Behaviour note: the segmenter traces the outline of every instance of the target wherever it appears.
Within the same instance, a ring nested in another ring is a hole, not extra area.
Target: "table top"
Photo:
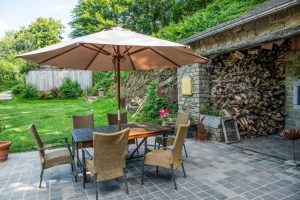
[[[169,127],[165,127],[151,122],[145,122],[141,123],[133,123],[123,124],[121,125],[122,129],[129,128],[130,128],[130,131],[128,139],[130,140],[132,139],[143,138],[157,135],[162,134],[165,132],[169,131],[170,129]],[[73,142],[77,143],[80,142],[85,142],[92,141],[93,139],[93,132],[95,132],[108,133],[106,134],[118,132],[118,128],[117,125],[106,125],[108,126],[103,126],[91,128],[81,128],[73,129],[72,132]]]

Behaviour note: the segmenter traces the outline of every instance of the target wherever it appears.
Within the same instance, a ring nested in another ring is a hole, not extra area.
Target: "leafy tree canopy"
[[[206,6],[210,0],[153,0],[149,1],[143,0],[80,0],[72,12],[72,20],[70,23],[72,30],[70,36],[74,38],[75,37],[81,36],[96,32],[116,26],[120,26],[126,28],[145,34],[151,34],[156,32],[163,27],[168,25],[171,23],[178,23],[184,16],[192,14],[196,11]]]
[[[23,73],[27,72],[31,69],[33,69],[38,66],[20,59],[15,58],[16,55],[24,52],[33,50],[57,43],[61,41],[64,27],[62,23],[52,18],[44,18],[40,17],[26,27],[21,27],[20,30],[14,31],[14,30],[6,32],[5,36],[0,42],[0,60],[2,60],[0,63],[0,68],[4,69],[5,67],[9,72],[8,68],[13,68],[9,66],[18,66],[13,69],[18,69],[19,72]]]
[[[235,18],[239,16],[252,9],[259,4],[264,2],[267,0],[249,0],[245,1],[235,0],[214,0],[204,8],[199,10],[192,15],[184,18],[181,22],[177,23],[173,23],[159,30],[155,35],[157,37],[174,41],[179,41],[201,31],[214,26],[221,23]]]
[[[62,38],[62,34],[63,32],[64,26],[61,22],[56,20],[52,18],[45,18],[39,17],[32,23],[27,27],[21,27],[20,30],[16,31],[12,31],[6,34],[7,37],[11,37],[12,42],[10,42],[14,45],[12,46],[18,53],[26,51],[34,50],[40,48],[53,44],[60,42]]]

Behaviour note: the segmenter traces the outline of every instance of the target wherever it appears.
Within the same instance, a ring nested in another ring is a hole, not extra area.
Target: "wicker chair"
[[[93,128],[94,126],[94,115],[92,114],[88,115],[82,116],[72,116],[73,124],[73,128]]]
[[[94,126],[94,115],[92,114],[88,115],[82,116],[77,116],[73,115],[72,118],[73,124],[73,128],[93,128]],[[77,159],[79,159],[79,145],[75,147],[73,145],[73,152],[76,148],[76,150]],[[92,142],[87,142],[82,144],[82,146],[86,148],[88,147],[92,147]],[[75,154],[75,152],[72,153]]]
[[[72,155],[70,146],[68,142],[67,138],[58,138],[42,142],[35,125],[32,123],[29,127],[28,129],[31,133],[36,144],[37,149],[38,149],[41,162],[41,167],[40,180],[39,187],[40,189],[43,177],[43,171],[46,169],[56,166],[64,164],[71,164],[71,166],[74,176],[76,183],[77,181],[77,176],[76,169],[74,165],[74,161]],[[67,149],[62,149],[49,152],[46,153],[45,149],[46,150],[51,149],[57,147],[67,147]],[[65,143],[61,144],[53,145],[48,145],[49,144],[50,144],[54,142],[60,142],[58,141],[62,141]],[[47,144],[47,145],[47,146],[44,145]]]
[[[117,125],[118,123],[118,114],[113,113],[109,113],[107,114],[108,124],[111,125]],[[124,112],[120,114],[121,120],[121,124],[126,124],[128,123],[127,112]],[[131,139],[133,140],[128,140],[128,144],[136,144],[137,148],[138,146],[138,139]],[[138,154],[139,154],[138,150],[137,153]]]
[[[127,144],[129,132],[129,128],[120,131],[112,134],[107,134],[94,132],[93,134],[94,154],[93,158],[86,159],[86,155],[90,155],[88,151],[84,148],[82,148],[82,157],[84,165],[83,172],[83,186],[85,189],[86,170],[90,171],[94,178],[96,190],[96,199],[98,199],[97,181],[103,181],[115,179],[119,178],[124,176],[125,180],[126,188],[126,192],[128,195],[128,188],[126,174],[126,158]]]
[[[169,135],[167,139],[162,139],[162,136],[156,136],[155,141],[155,148],[158,142],[158,148],[160,148],[160,145],[170,146],[173,145],[175,140],[176,134],[179,124],[186,124],[188,121],[190,117],[190,113],[186,112],[178,112],[177,117],[177,119],[174,128],[174,135]],[[186,157],[188,157],[187,151],[185,145],[185,143],[183,143],[183,145]]]
[[[177,190],[177,187],[174,174],[174,170],[178,168],[181,164],[184,175],[185,179],[186,178],[186,174],[184,168],[182,157],[182,148],[187,132],[188,129],[190,125],[190,121],[188,121],[187,124],[179,124],[176,135],[174,143],[172,148],[170,147],[166,147],[166,149],[155,149],[148,153],[147,152],[147,147],[150,146],[155,146],[153,145],[149,145],[145,144],[145,152],[144,161],[142,167],[142,180],[141,182],[143,186],[144,182],[144,165],[148,165],[155,166],[158,173],[158,167],[162,167],[171,170],[173,182],[174,182],[175,190]]]

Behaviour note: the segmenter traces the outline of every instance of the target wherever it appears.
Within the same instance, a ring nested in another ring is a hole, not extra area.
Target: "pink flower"
[[[168,114],[169,116],[169,113],[168,108],[164,108],[166,109],[159,110],[160,118],[163,118],[167,116]]]

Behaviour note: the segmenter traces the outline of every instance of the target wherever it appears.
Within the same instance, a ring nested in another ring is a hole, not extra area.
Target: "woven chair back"
[[[187,134],[187,131],[190,125],[190,121],[188,120],[189,121],[185,124],[179,124],[179,126],[176,135],[175,140],[173,145],[174,149],[172,156],[173,165],[176,167],[181,164],[182,160],[182,150],[183,144]]]
[[[94,126],[94,115],[92,114],[88,115],[82,116],[72,116],[73,122],[73,128],[93,128]]]
[[[111,125],[117,125],[118,123],[118,114],[110,113],[107,114],[108,124]],[[127,116],[127,112],[124,112],[120,114],[121,118],[121,124],[127,124],[128,121]]]
[[[94,170],[98,181],[102,181],[114,179],[120,177],[124,175],[125,163],[125,158],[127,150],[128,137],[129,133],[129,128],[128,128],[112,134],[107,134],[94,132],[93,135],[94,157]]]
[[[179,124],[187,124],[188,121],[190,117],[190,113],[188,112],[178,112],[176,120],[175,127],[174,126],[175,130],[175,134],[176,134]]]
[[[35,124],[33,122],[29,127],[28,129],[31,133],[35,142],[36,146],[39,151],[40,158],[43,159],[44,155],[44,150],[42,150],[40,151],[41,148],[43,148],[43,144],[36,128]]]

